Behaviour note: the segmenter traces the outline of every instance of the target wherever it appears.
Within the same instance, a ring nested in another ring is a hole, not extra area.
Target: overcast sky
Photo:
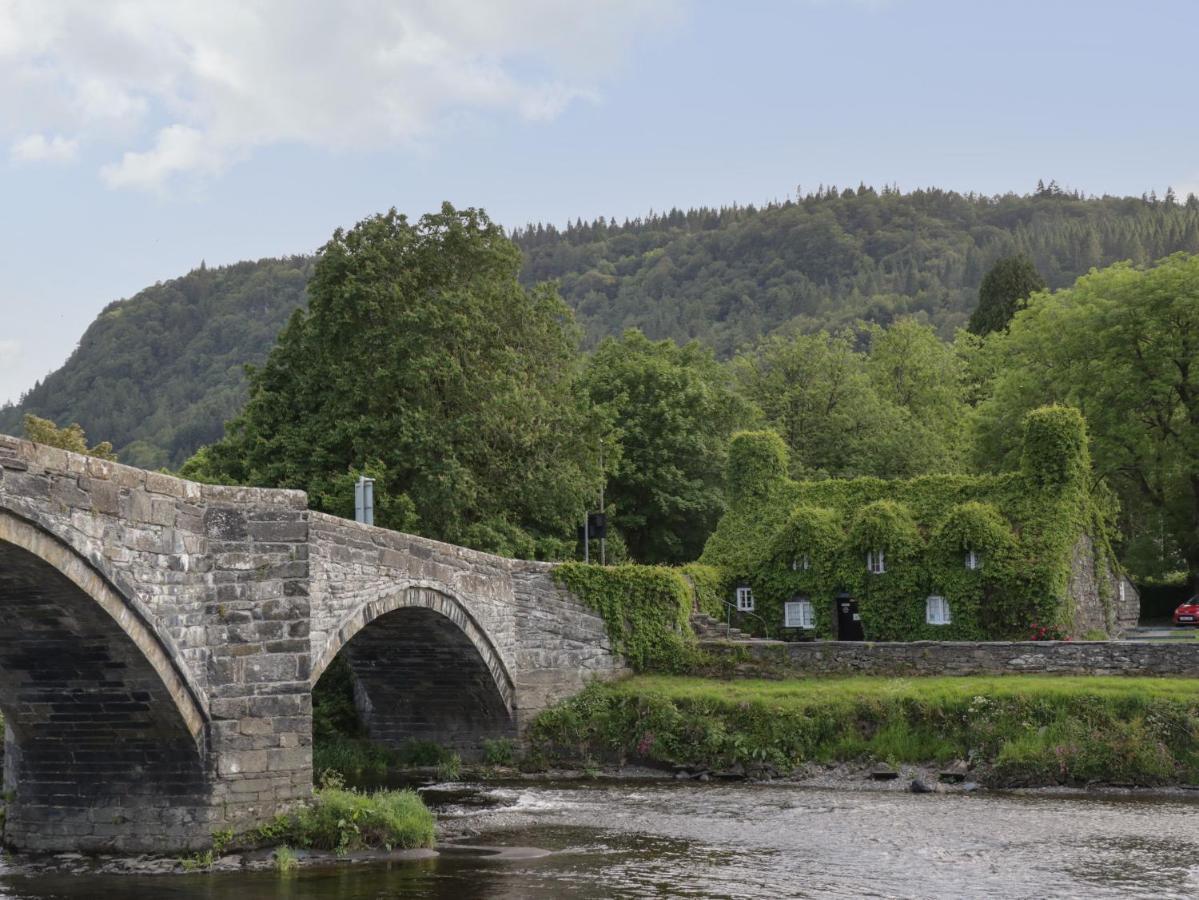
[[[1194,0],[981,2],[922,0],[426,0],[0,0],[0,402],[13,398],[63,362],[103,305],[199,265],[313,251],[338,227],[393,205],[416,216],[443,201],[484,207],[503,224],[640,214],[651,209],[782,199],[800,186],[896,183],[904,189],[933,185],[992,193],[1031,190],[1039,177],[1100,194],[1199,190],[1199,117],[1195,116],[1199,6]]]

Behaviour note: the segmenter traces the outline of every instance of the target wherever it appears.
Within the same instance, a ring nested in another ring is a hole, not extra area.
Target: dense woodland
[[[0,432],[20,434],[23,413],[29,412],[62,424],[78,423],[91,434],[115,445],[123,462],[148,468],[177,467],[200,446],[219,439],[226,421],[236,414],[246,399],[245,365],[262,363],[289,316],[305,302],[305,290],[314,262],[309,256],[209,268],[203,265],[186,276],[147,288],[130,299],[110,303],[87,329],[69,360],[28,392],[17,406],[0,408]]]
[[[678,211],[626,221],[577,222],[563,230],[541,224],[518,230],[513,237],[523,254],[522,283],[554,280],[583,330],[586,348],[634,326],[653,339],[698,340],[723,359],[776,330],[814,332],[864,320],[882,324],[908,315],[927,322],[946,340],[969,320],[983,276],[997,259],[1020,253],[1029,257],[1051,288],[1065,287],[1091,268],[1126,259],[1142,264],[1177,251],[1199,252],[1199,200],[1193,197],[1085,198],[1050,184],[1029,195],[980,196],[933,189],[904,193],[891,188],[821,189],[795,201],[766,205]],[[68,362],[32,389],[16,408],[0,408],[0,432],[18,432],[24,411],[60,422],[79,422],[89,433],[113,442],[123,460],[145,466],[177,466],[200,446],[214,441],[245,400],[244,364],[261,364],[290,314],[305,302],[304,285],[312,271],[312,257],[294,257],[197,270],[110,305],[88,329]]]
[[[25,413],[82,427],[136,465],[171,467],[198,479],[305,488],[316,508],[348,515],[352,482],[360,473],[376,477],[379,523],[503,553],[554,559],[574,554],[573,527],[605,486],[612,558],[671,563],[695,558],[724,509],[723,465],[731,435],[740,428],[772,428],[787,442],[795,478],[908,475],[1011,469],[1017,425],[1025,411],[1050,401],[1078,405],[1091,420],[1097,491],[1109,495],[1125,529],[1125,557],[1140,574],[1199,567],[1199,485],[1188,484],[1199,416],[1199,373],[1188,366],[1199,345],[1199,249],[1199,202],[1194,197],[1084,198],[1049,185],[1029,196],[988,198],[950,193],[823,189],[796,202],[576,225],[561,231],[538,225],[509,237],[481,211],[445,208],[414,223],[392,211],[335,234],[316,256],[201,269],[106,308],[65,366],[0,415],[0,431],[19,432]],[[1133,262],[1076,280],[1089,269],[1122,259]]]
[[[859,318],[882,324],[908,314],[930,322],[945,339],[968,323],[983,276],[998,259],[1023,253],[1032,260],[1050,288],[1066,287],[1091,268],[1126,259],[1142,264],[1178,251],[1199,252],[1199,200],[1194,197],[1087,198],[1050,184],[1029,195],[984,196],[933,189],[902,193],[892,188],[820,189],[797,200],[768,205],[667,212],[618,224],[611,220],[580,221],[563,230],[537,224],[515,234],[526,257],[523,278],[528,283],[555,278],[591,343],[634,326],[651,338],[698,339],[724,357],[786,324],[806,332],[848,324]]]

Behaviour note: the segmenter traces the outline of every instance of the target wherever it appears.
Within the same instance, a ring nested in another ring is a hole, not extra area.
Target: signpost
[[[373,494],[374,479],[361,476],[355,485],[355,521],[370,525],[374,525]]]

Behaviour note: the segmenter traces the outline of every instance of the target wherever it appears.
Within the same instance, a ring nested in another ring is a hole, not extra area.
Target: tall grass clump
[[[433,846],[435,835],[435,819],[418,795],[412,790],[384,791],[370,795],[342,788],[325,788],[318,792],[315,802],[302,808],[293,815],[290,832],[296,844],[306,848],[344,852],[381,847],[386,849],[428,847]]]

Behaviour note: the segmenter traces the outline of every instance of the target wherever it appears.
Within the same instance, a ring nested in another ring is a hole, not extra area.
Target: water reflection
[[[0,896],[6,900],[76,900],[99,897],[192,900],[235,897],[239,900],[385,900],[389,898],[616,898],[653,896],[754,898],[793,897],[963,898],[1131,897],[1178,898],[1199,896],[1199,848],[1192,836],[1199,806],[1181,801],[1135,801],[968,795],[932,796],[824,791],[775,786],[669,784],[494,786],[441,795],[443,824],[465,844],[541,848],[553,852],[535,858],[508,858],[467,850],[424,861],[375,866],[359,864],[301,871],[283,878],[273,873],[138,878],[29,876],[0,871]]]

